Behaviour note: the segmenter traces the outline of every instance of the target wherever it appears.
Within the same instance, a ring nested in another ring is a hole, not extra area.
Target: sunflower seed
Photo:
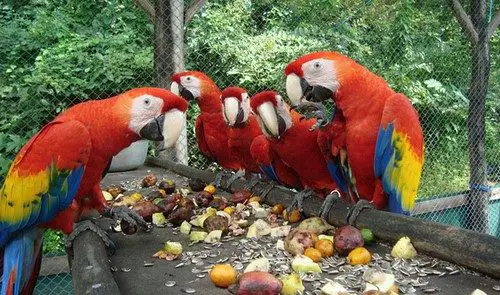
[[[425,293],[432,293],[437,292],[437,289],[433,288],[428,288],[421,290]]]
[[[154,263],[152,262],[147,262],[145,261],[143,265],[145,267],[149,267],[154,266]]]
[[[167,281],[165,284],[165,286],[170,287],[172,287],[176,285],[176,282],[174,281]]]
[[[122,270],[120,271],[125,272],[129,272],[132,270],[129,268],[124,267],[120,269]]]
[[[450,272],[447,274],[452,275],[460,273],[460,270],[454,270]]]
[[[177,268],[181,267],[185,265],[185,263],[180,263],[176,265],[175,268]]]
[[[202,273],[200,273],[195,276],[198,278],[204,278],[206,275]]]
[[[493,288],[493,290],[498,291],[500,291],[500,285],[495,285],[491,288]]]
[[[118,271],[118,267],[114,266],[111,266],[110,269],[113,273],[114,272]]]
[[[185,288],[187,289],[182,289],[182,291],[188,294],[191,294],[196,293],[196,290],[192,288]]]

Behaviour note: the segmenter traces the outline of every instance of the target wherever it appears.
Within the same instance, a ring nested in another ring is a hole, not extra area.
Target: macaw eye
[[[315,69],[317,69],[321,68],[321,63],[318,61],[313,64],[313,65]]]
[[[151,99],[149,98],[145,98],[144,101],[143,101],[146,106],[149,106],[151,103]]]
[[[186,79],[188,82],[191,82],[192,78],[189,76],[187,76]]]

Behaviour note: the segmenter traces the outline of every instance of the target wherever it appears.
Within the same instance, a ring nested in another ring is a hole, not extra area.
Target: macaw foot
[[[347,214],[346,221],[349,225],[355,226],[356,220],[362,210],[367,209],[373,209],[374,207],[372,203],[368,201],[361,199],[355,204],[350,208]]]
[[[313,190],[309,188],[307,188],[303,190],[294,195],[294,200],[291,205],[287,208],[287,212],[291,212],[295,207],[302,213],[303,213],[303,204],[304,200],[310,197],[315,196],[315,194]]]
[[[106,217],[110,218],[114,220],[120,220],[121,227],[123,232],[127,234],[134,234],[137,230],[138,227],[140,227],[146,231],[150,231],[152,229],[151,225],[146,222],[138,213],[131,209],[125,206],[119,206],[115,207],[106,207],[102,215]],[[127,230],[123,230],[126,224]]]
[[[326,220],[327,220],[330,211],[334,204],[340,200],[341,200],[341,195],[339,191],[338,190],[334,190],[328,194],[322,204],[318,213],[318,216]]]
[[[238,171],[231,175],[231,177],[227,180],[226,184],[226,188],[230,188],[232,184],[235,180],[244,178],[245,174],[245,170],[241,169],[238,170]]]
[[[329,123],[328,115],[325,107],[322,103],[318,103],[314,102],[305,101],[298,105],[296,109],[300,112],[305,112],[306,114],[300,119],[305,119],[316,118],[316,122],[310,129],[311,131],[320,128],[326,127]]]
[[[265,182],[265,186],[257,192],[260,197],[262,203],[265,199],[270,192],[271,191],[275,188],[276,188],[278,184],[275,182],[271,180]]]
[[[73,251],[72,252],[74,240],[82,233],[88,230],[92,231],[98,235],[102,239],[107,249],[111,252],[112,256],[116,250],[116,246],[114,242],[110,239],[108,234],[101,228],[92,221],[87,219],[74,224],[72,232],[66,237],[65,242],[66,251],[72,255]]]
[[[223,171],[218,172],[215,177],[214,181],[212,182],[215,187],[223,189],[226,189],[226,187],[223,187],[222,184],[222,178],[226,176],[229,176],[228,172],[223,170]]]
[[[250,179],[246,181],[246,182],[243,187],[244,189],[251,190],[259,183],[260,179],[260,178],[258,174],[251,174]]]

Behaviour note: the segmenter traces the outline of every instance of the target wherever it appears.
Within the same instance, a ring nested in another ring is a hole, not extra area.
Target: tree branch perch
[[[498,11],[493,19],[492,19],[487,28],[487,38],[488,40],[492,37],[495,32],[497,28],[500,24],[500,11]]]
[[[478,42],[478,34],[470,18],[467,14],[458,0],[451,0],[451,5],[453,9],[453,12],[458,21],[466,33],[472,44],[477,44]]]

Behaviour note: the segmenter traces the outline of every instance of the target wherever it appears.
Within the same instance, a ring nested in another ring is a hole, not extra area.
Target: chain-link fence
[[[500,148],[500,74],[499,66],[500,44],[498,33],[490,35],[491,68],[488,87],[483,76],[475,90],[479,96],[468,95],[473,64],[477,73],[483,73],[475,59],[470,41],[455,18],[453,11],[444,1],[298,0],[246,0],[182,1],[120,0],[81,1],[71,0],[24,1],[5,1],[0,6],[0,48],[2,59],[0,63],[0,179],[4,177],[10,163],[18,150],[40,127],[69,106],[88,99],[105,98],[132,88],[147,85],[168,87],[170,74],[183,68],[204,71],[222,89],[231,85],[243,86],[252,94],[264,89],[275,89],[285,96],[283,68],[292,60],[303,54],[318,50],[334,50],[349,56],[386,79],[393,88],[407,95],[419,112],[425,136],[425,165],[414,216],[477,230],[485,230],[483,219],[470,220],[471,203],[467,197],[472,166],[474,173],[486,169],[486,181],[477,175],[472,183],[475,191],[487,193],[490,199],[477,212],[487,210],[488,233],[500,236]],[[46,257],[40,279],[37,288],[38,294],[61,294],[73,292],[65,258]],[[203,169],[218,169],[217,165],[201,155],[197,146],[194,131],[194,121],[200,109],[192,104],[187,115],[187,132],[182,136],[176,149],[176,158],[192,166]],[[47,235],[44,253],[61,250],[59,236],[52,232]],[[497,3],[484,8],[486,25],[498,9]],[[473,156],[469,159],[469,151],[484,151],[484,158]],[[481,89],[487,89],[484,107],[481,101]],[[480,133],[483,116],[485,134]],[[480,130],[469,137],[468,130]]]

